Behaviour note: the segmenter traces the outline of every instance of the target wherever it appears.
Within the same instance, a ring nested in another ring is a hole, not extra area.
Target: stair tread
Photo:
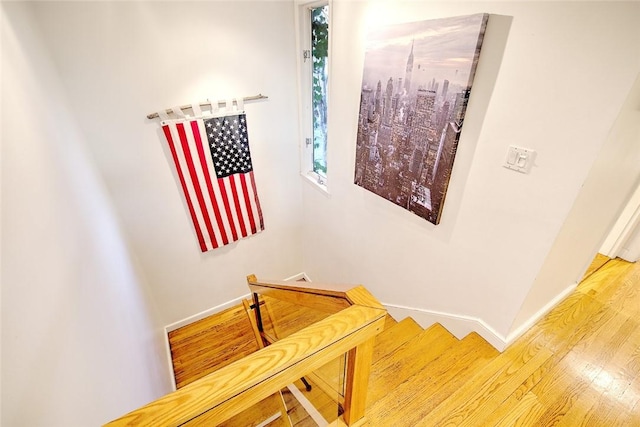
[[[376,384],[375,388],[370,386],[367,398],[369,402],[374,402],[379,399],[401,383],[406,378],[420,370],[427,364],[439,356],[450,347],[460,341],[439,324],[434,324],[411,339],[405,342],[372,364],[372,369],[370,377],[370,384]]]
[[[394,350],[405,342],[408,341],[423,331],[423,328],[418,325],[412,318],[408,317],[388,328],[386,323],[385,326],[385,330],[377,336],[374,348],[373,362],[377,362],[380,358]]]
[[[423,367],[421,370],[406,378],[396,387],[392,390],[387,389],[387,393],[381,398],[375,401],[369,401],[367,416],[372,425],[382,425],[384,421],[394,417],[393,414],[403,414],[398,425],[413,426],[436,406],[444,400],[481,369],[500,353],[478,335],[474,333],[469,335]],[[387,387],[382,384],[375,384],[374,387]]]
[[[417,425],[429,426],[454,424],[459,425],[474,425],[476,415],[473,413],[489,401],[499,404],[505,398],[510,395],[530,377],[540,370],[544,368],[544,364],[553,354],[549,349],[542,347],[535,341],[518,343],[507,353],[500,354],[487,363],[484,367],[456,390],[451,395],[423,417]]]

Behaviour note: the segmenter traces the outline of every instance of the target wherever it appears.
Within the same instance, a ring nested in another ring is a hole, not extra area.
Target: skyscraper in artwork
[[[445,79],[444,79],[442,91],[441,96],[443,104],[445,101],[446,103],[448,88],[449,84],[449,80]]]
[[[413,52],[414,45],[414,41],[412,39],[412,44],[410,53],[407,60],[406,70],[405,77],[404,85],[405,91],[408,95],[411,87],[411,80],[413,68],[414,55]]]
[[[392,116],[392,107],[393,85],[393,79],[389,78],[386,89],[385,94],[384,101],[384,105],[383,112],[384,110],[383,124],[390,127]]]

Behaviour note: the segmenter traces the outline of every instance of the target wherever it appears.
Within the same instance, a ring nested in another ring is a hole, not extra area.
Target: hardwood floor
[[[592,261],[584,275],[582,279],[582,281],[586,280],[589,276],[599,269],[610,260],[610,258],[606,256],[599,253],[598,253]]]
[[[624,261],[599,258],[575,291],[501,354],[475,333],[459,341],[438,323],[423,331],[411,318],[398,322],[389,317],[384,331],[377,337],[368,394],[367,418],[369,426],[510,426],[640,426],[640,265]],[[285,398],[294,425],[314,425],[307,414],[285,390]],[[336,411],[325,400],[322,411]],[[310,393],[302,391],[310,400],[314,400]],[[276,419],[270,426],[280,425]]]
[[[239,305],[180,328],[169,333],[169,341],[176,384],[180,388],[208,374],[248,355],[258,350],[258,346],[255,340],[252,329],[242,305]]]
[[[640,273],[640,266],[620,260],[612,260],[602,266],[581,283],[577,290],[503,353],[496,356],[478,370],[471,379],[464,381],[456,380],[457,386],[452,394],[418,420],[393,425],[440,426],[454,425],[468,426],[640,426]],[[430,397],[423,398],[427,406]]]

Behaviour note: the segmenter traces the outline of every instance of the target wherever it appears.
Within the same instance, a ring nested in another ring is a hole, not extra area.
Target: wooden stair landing
[[[605,262],[599,259],[600,265],[590,271],[575,292],[501,354],[474,332],[459,341],[438,323],[424,330],[410,318],[397,322],[389,316],[384,330],[376,339],[367,403],[367,426],[439,426],[640,426],[640,266],[617,259]],[[295,425],[314,425],[292,397],[287,395],[287,403]],[[242,420],[233,425],[251,425]],[[280,425],[276,419],[270,426]]]
[[[247,319],[244,308],[241,304],[170,332],[168,337],[172,358],[176,387],[180,388],[258,350],[251,326]]]

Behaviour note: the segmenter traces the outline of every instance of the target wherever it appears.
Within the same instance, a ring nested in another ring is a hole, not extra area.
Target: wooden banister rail
[[[258,281],[255,275],[249,275],[246,280],[252,293],[256,293],[322,311],[333,313],[355,304],[385,310],[381,303],[361,285],[342,290],[336,288],[346,288],[346,285],[326,284],[303,282],[275,281]],[[313,287],[308,286],[310,283]]]
[[[153,426],[216,425],[250,407],[309,372],[318,368],[344,353],[349,353],[347,371],[344,420],[349,426],[363,419],[367,386],[372,355],[374,338],[383,328],[386,311],[363,287],[357,287],[351,295],[352,300],[366,303],[365,305],[349,300],[352,305],[277,342],[159,399],[107,424],[107,426]]]

